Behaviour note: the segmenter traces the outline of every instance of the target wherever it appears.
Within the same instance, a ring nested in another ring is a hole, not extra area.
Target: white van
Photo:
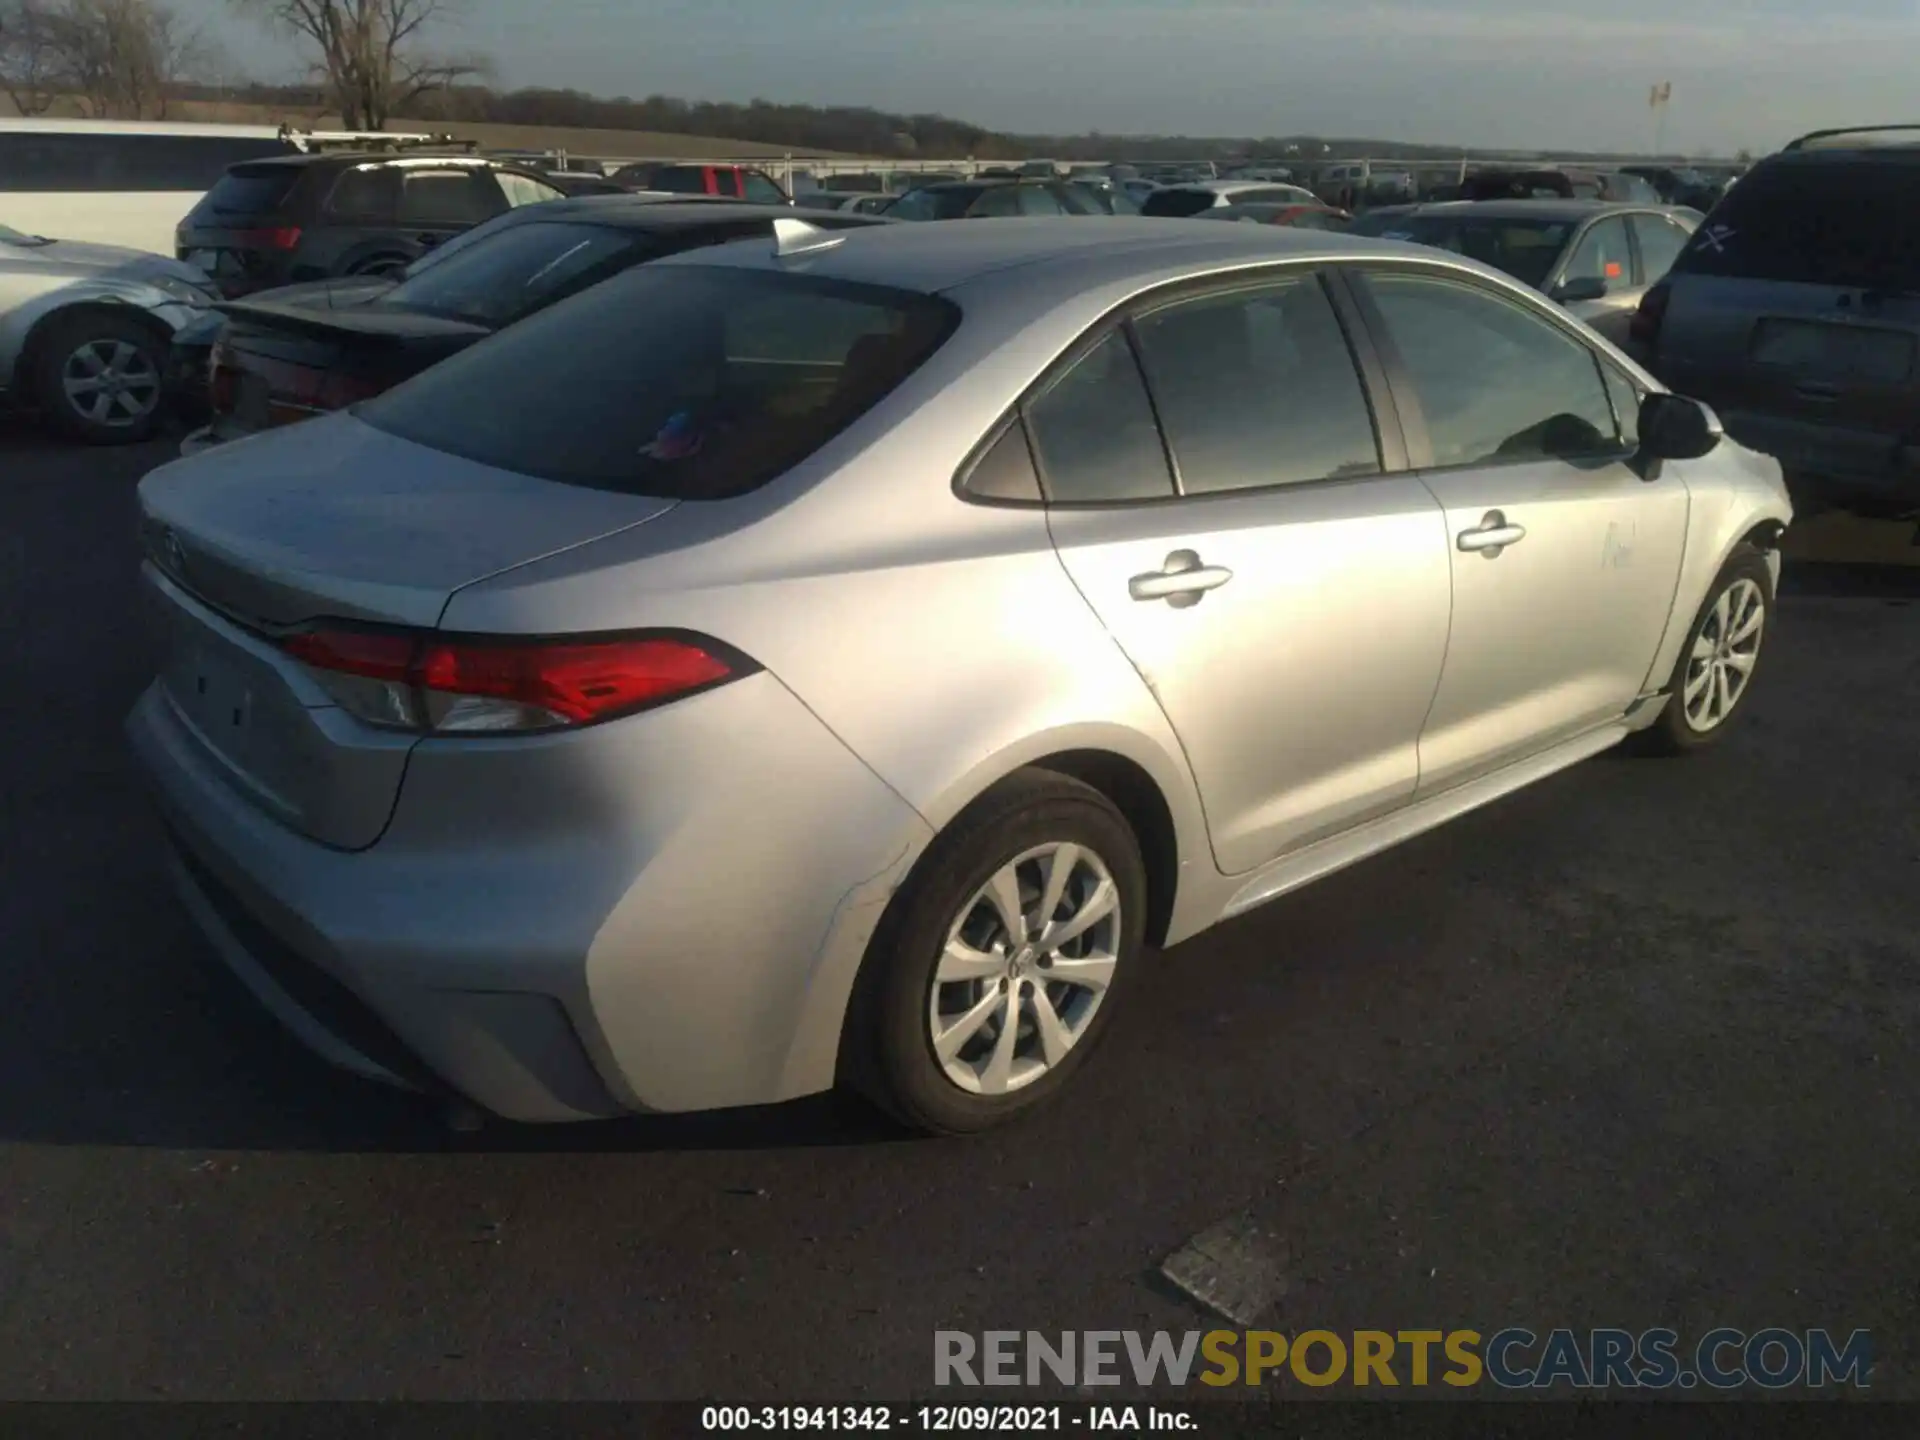
[[[27,234],[124,246],[172,256],[176,225],[232,164],[298,152],[299,146],[274,127],[259,126],[0,118],[0,223]]]

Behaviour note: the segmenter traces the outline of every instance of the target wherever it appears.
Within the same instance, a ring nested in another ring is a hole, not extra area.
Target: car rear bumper
[[[324,1060],[375,1080],[456,1094],[514,1121],[566,1121],[640,1111],[683,1111],[783,1101],[833,1084],[842,1022],[856,971],[884,904],[930,835],[923,821],[770,676],[756,675],[673,706],[572,734],[520,740],[425,741],[416,751],[388,832],[371,849],[346,853],[300,836],[241,796],[157,684],[135,705],[127,730],[171,834],[173,882],[215,953],[265,1007]]]

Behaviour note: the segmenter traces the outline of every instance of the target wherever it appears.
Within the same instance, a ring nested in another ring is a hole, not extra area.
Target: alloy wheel
[[[141,424],[160,405],[162,377],[152,357],[124,339],[104,338],[89,341],[70,352],[61,369],[62,390],[74,413],[92,424],[113,430]]]
[[[1723,590],[1701,624],[1692,643],[1682,695],[1683,708],[1689,729],[1702,734],[1715,730],[1727,720],[1746,691],[1756,663],[1764,635],[1766,608],[1763,594],[1755,580],[1742,577]]]
[[[928,1005],[928,1036],[936,1060],[949,1081],[971,1094],[1000,1096],[1034,1083],[1060,1063],[1087,1032],[1112,983],[1123,933],[1119,891],[1105,861],[1084,845],[1060,841],[1027,850],[1001,866],[963,907],[952,923],[933,979]]]

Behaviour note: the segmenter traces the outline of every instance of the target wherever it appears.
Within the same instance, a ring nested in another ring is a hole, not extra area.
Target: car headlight
[[[177,302],[197,307],[213,305],[218,297],[210,291],[182,278],[165,275],[153,277],[150,282],[153,287]]]

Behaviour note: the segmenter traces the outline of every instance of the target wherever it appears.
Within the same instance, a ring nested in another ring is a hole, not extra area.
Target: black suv
[[[394,274],[439,243],[512,208],[563,198],[565,191],[529,168],[466,154],[333,152],[287,156],[233,165],[177,227],[177,258],[203,270],[226,296],[236,297],[271,287],[341,276]]]
[[[1662,281],[1643,298],[1631,335],[1646,363],[1669,387],[1713,405],[1734,439],[1778,458],[1800,509],[1836,506],[1891,519],[1920,513],[1920,126],[1816,132],[1761,161],[1726,193]]]

